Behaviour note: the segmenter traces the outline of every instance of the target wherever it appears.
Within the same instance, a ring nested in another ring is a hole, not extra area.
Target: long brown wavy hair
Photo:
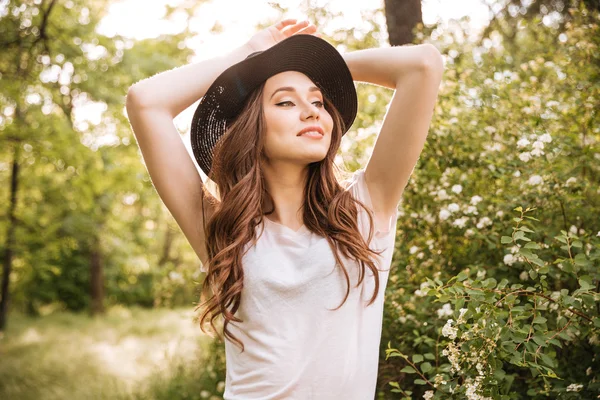
[[[260,160],[265,157],[264,150],[266,123],[263,111],[262,99],[265,82],[251,93],[239,115],[228,124],[228,128],[215,147],[209,178],[216,184],[220,202],[203,186],[202,209],[208,259],[207,274],[203,282],[199,308],[205,306],[200,321],[201,330],[206,333],[203,326],[207,317],[214,332],[218,333],[213,321],[221,313],[224,317],[224,335],[239,344],[244,352],[244,344],[227,329],[229,321],[244,322],[234,315],[239,308],[244,276],[242,261],[244,246],[251,241],[256,244],[256,226],[262,222],[264,206],[267,199],[273,205],[273,200],[267,190]],[[330,148],[324,160],[309,164],[308,178],[304,190],[303,218],[305,226],[312,232],[326,238],[334,254],[336,265],[342,268],[347,284],[346,294],[342,302],[335,310],[339,309],[347,300],[350,290],[350,281],[348,273],[339,256],[338,250],[346,257],[358,261],[361,265],[357,287],[363,282],[366,266],[372,271],[375,281],[374,293],[367,306],[375,301],[379,288],[379,275],[371,256],[382,254],[369,248],[373,233],[373,216],[370,210],[341,186],[336,177],[334,159],[341,142],[344,123],[339,113],[330,100],[324,95],[324,106],[333,118],[333,129]],[[357,203],[367,211],[370,223],[368,241],[364,241],[358,229],[358,214]],[[207,221],[204,217],[204,196],[214,205],[214,211]]]

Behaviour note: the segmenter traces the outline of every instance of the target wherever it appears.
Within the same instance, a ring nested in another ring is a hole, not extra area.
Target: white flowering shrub
[[[379,371],[379,398],[426,399],[571,399],[600,398],[600,117],[600,17],[582,9],[569,9],[573,19],[560,34],[541,23],[522,21],[512,43],[494,40],[479,48],[447,38],[438,46],[446,56],[445,74],[426,146],[404,194],[398,225],[397,245],[387,290],[382,343],[386,354]]]

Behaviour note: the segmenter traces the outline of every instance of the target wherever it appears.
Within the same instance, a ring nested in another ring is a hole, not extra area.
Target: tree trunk
[[[104,313],[104,305],[103,301],[104,295],[104,284],[101,251],[99,238],[96,238],[92,246],[90,255],[91,277],[91,314],[94,315]]]
[[[385,12],[390,46],[397,46],[412,43],[414,38],[412,31],[418,23],[422,23],[422,12],[420,0],[384,0]]]
[[[3,261],[3,267],[2,280],[0,292],[0,331],[5,331],[6,327],[9,307],[10,295],[10,277],[12,266],[13,248],[15,241],[15,234],[16,220],[15,213],[17,198],[18,181],[20,149],[20,144],[17,140],[13,148],[13,158],[11,180],[11,184],[10,201],[8,213],[8,226],[5,250]]]

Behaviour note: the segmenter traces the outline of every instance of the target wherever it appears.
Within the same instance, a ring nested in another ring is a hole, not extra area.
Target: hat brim
[[[255,53],[226,69],[216,78],[200,101],[192,118],[190,137],[192,150],[201,169],[208,177],[212,163],[213,148],[226,129],[228,124],[241,110],[249,94],[268,78],[281,72],[293,70],[304,73],[316,84],[331,101],[340,113],[345,125],[342,134],[346,133],[351,126],[357,114],[357,96],[352,76],[345,61],[339,52],[328,42],[313,35],[300,34],[291,36],[264,51]]]

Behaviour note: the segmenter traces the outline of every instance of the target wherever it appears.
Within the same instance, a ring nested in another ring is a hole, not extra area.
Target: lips
[[[310,126],[303,129],[299,132],[298,132],[297,136],[301,136],[303,134],[307,132],[317,132],[324,136],[324,133],[323,129],[317,126]]]

